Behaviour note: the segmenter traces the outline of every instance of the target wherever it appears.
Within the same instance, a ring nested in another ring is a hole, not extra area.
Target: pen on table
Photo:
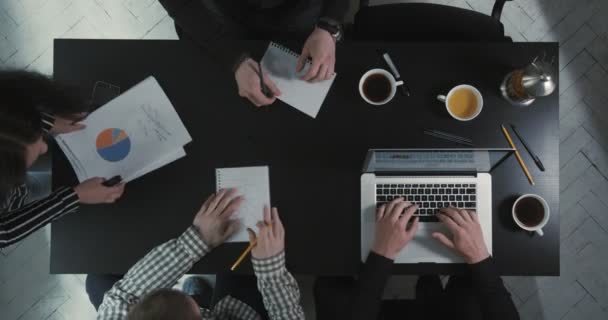
[[[544,172],[545,170],[544,166],[541,161],[539,157],[534,153],[523,138],[518,132],[513,124],[509,124],[515,134],[521,142],[524,147],[533,159],[539,169]]]
[[[383,53],[383,57],[385,61],[393,73],[397,81],[401,80],[403,81],[403,85],[401,87],[401,91],[404,95],[409,96],[410,96],[410,91],[404,79],[402,79],[400,74],[391,58],[388,53]]]
[[[505,125],[501,125],[502,130],[507,140],[511,147],[514,151],[517,159],[519,163],[527,177],[529,181],[532,185],[535,185],[535,183],[525,164],[513,142],[509,134],[504,126]]]
[[[424,134],[445,140],[465,145],[469,146],[473,146],[473,142],[472,140],[467,138],[461,137],[451,134],[437,130],[429,129],[424,129]]]
[[[263,93],[266,97],[271,98],[272,98],[272,94],[270,90],[265,83],[263,75],[263,72],[261,63],[259,63],[259,68],[258,73],[260,80],[262,94]]]
[[[253,240],[246,249],[239,257],[231,267],[230,270],[233,271],[237,268],[244,259],[251,251],[256,245],[257,243],[257,238]]]

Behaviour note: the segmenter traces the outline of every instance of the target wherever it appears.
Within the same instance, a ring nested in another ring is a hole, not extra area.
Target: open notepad
[[[257,233],[258,229],[256,225],[258,221],[263,221],[263,211],[265,206],[270,206],[269,171],[267,166],[259,166],[257,167],[248,167],[224,168],[216,169],[216,186],[217,190],[232,188],[236,188],[238,195],[243,196],[244,200],[239,209],[234,214],[232,218],[241,220],[241,230],[236,234],[230,238],[227,242],[243,242],[250,241],[246,229],[250,228]]]
[[[313,83],[301,80],[301,77],[306,74],[311,66],[309,60],[302,71],[298,73],[296,70],[297,62],[299,58],[298,54],[278,44],[271,42],[264,55],[261,61],[262,68],[268,74],[270,78],[278,87],[282,94],[277,98],[308,115],[314,118],[316,117],[330,88],[337,74],[335,74],[328,80]]]

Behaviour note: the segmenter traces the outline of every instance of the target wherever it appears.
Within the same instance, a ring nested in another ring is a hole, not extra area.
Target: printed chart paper
[[[174,108],[155,78],[149,77],[89,115],[83,122],[87,127],[80,131],[59,135],[56,140],[72,165],[80,182],[93,177],[109,178],[119,175],[128,182],[178,159],[186,155],[183,146],[192,140],[188,132]]]

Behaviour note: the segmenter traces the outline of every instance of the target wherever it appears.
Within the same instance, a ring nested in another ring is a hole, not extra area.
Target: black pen
[[[391,58],[388,53],[383,53],[383,57],[385,61],[393,73],[397,81],[401,80],[403,81],[403,85],[401,87],[401,91],[404,95],[409,96],[410,96],[410,91],[404,79],[402,79],[400,74]]]
[[[461,140],[465,142],[473,143],[473,141],[472,140],[468,138],[462,137],[456,135],[441,131],[433,129],[428,129],[424,129],[425,134],[426,133],[432,133],[449,137],[454,139]]]
[[[439,131],[436,130],[426,129],[423,131],[425,135],[433,136],[434,137],[452,142],[461,144],[469,146],[473,146],[473,141],[467,138],[465,138],[454,135]]]
[[[122,182],[122,177],[119,175],[117,175],[103,182],[102,183],[103,186],[108,187],[112,187],[117,185]]]
[[[521,137],[513,124],[509,124],[515,134],[521,142],[524,147],[533,159],[539,169],[544,172],[546,170],[545,169],[541,161],[537,155],[531,150],[523,138]]]
[[[263,93],[266,97],[270,98],[274,97],[273,96],[270,90],[267,86],[264,81],[262,66],[261,62],[260,64],[259,62],[259,70],[258,72],[260,80],[262,94]]]

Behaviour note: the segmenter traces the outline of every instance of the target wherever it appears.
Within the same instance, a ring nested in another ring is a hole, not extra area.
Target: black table
[[[499,128],[501,123],[515,123],[545,164],[546,172],[540,173],[526,152],[522,154],[537,184],[530,185],[513,156],[493,172],[493,228],[494,256],[502,274],[517,275],[559,275],[559,233],[558,94],[541,99],[528,108],[513,107],[500,98],[498,87],[507,72],[528,63],[541,52],[558,55],[557,43],[481,44],[388,44],[360,43],[339,45],[337,53],[337,78],[317,118],[313,119],[280,102],[271,107],[257,109],[238,96],[233,75],[189,45],[177,41],[55,40],[55,79],[77,85],[89,95],[95,82],[100,80],[119,85],[124,91],[150,75],[155,76],[174,105],[194,140],[186,149],[186,157],[128,184],[123,199],[112,205],[83,206],[78,213],[68,215],[53,224],[51,244],[51,273],[123,273],[155,246],[177,236],[187,228],[204,199],[215,190],[214,170],[218,167],[258,165],[270,165],[271,202],[278,207],[286,227],[288,267],[297,274],[337,275],[355,274],[359,267],[360,235],[360,174],[367,148],[426,147],[460,147],[422,134],[421,127],[431,127],[472,137],[477,147],[509,147]],[[385,68],[377,47],[388,48],[407,79],[413,95],[408,98],[399,95],[387,105],[379,107],[370,106],[361,99],[357,89],[360,76],[370,68]],[[476,86],[484,95],[484,109],[476,120],[464,123],[451,119],[435,96],[462,82]],[[516,197],[525,193],[541,194],[549,203],[552,214],[542,238],[517,229],[511,217],[511,207]],[[214,251],[194,266],[193,273],[225,272],[246,244],[227,244]],[[76,180],[69,163],[58,149],[54,147],[53,187],[75,184]],[[465,265],[395,265],[394,273],[459,273],[465,271]],[[261,49],[268,44],[262,42],[250,42],[251,47]],[[252,272],[249,261],[238,272]]]

